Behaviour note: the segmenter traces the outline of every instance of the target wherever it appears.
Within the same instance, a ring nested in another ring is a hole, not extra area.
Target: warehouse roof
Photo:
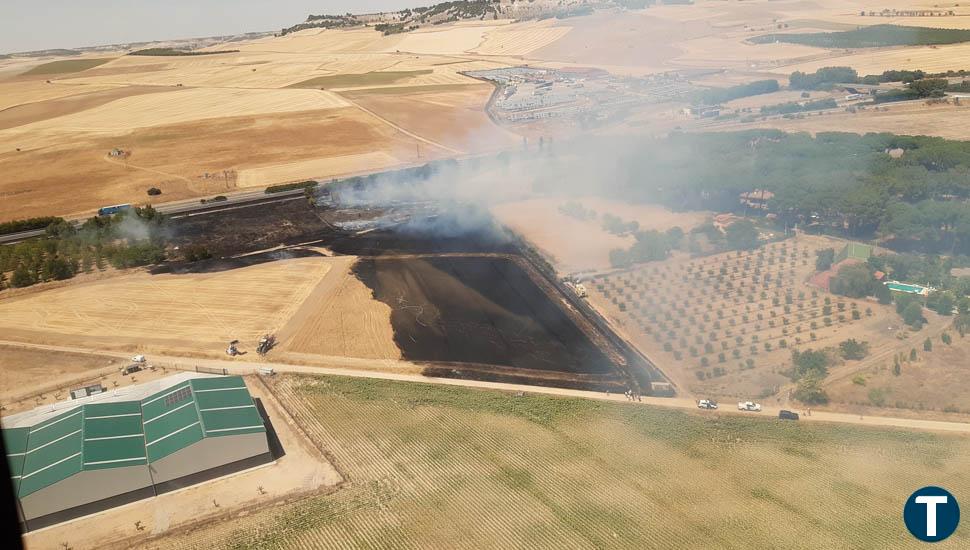
[[[15,419],[20,425],[33,419],[33,424],[2,429],[17,495],[22,497],[85,470],[145,465],[172,454],[205,438],[266,431],[263,422],[241,377],[191,377],[177,375],[148,387],[155,392],[138,400],[116,401],[109,395],[99,401],[85,403],[54,414],[25,416]]]

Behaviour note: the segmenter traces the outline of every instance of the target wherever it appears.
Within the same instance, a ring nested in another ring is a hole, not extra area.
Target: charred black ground
[[[387,256],[360,261],[355,267],[356,276],[371,288],[375,297],[389,306],[397,344],[406,359],[435,363],[435,374],[492,379],[503,377],[531,378],[549,383],[580,381],[593,386],[613,386],[622,382],[613,363],[576,325],[529,276],[524,268],[510,257],[471,256],[434,256],[400,259]],[[492,366],[508,367],[498,373]]]
[[[172,220],[180,246],[206,246],[216,259],[177,267],[171,270],[223,270],[310,252],[300,248],[246,254],[277,246],[305,243],[328,249],[334,253],[361,256],[353,272],[372,291],[374,298],[390,306],[394,339],[404,358],[424,364],[426,375],[587,389],[621,391],[631,388],[648,394],[651,381],[664,380],[660,373],[615,335],[589,306],[561,286],[550,268],[539,256],[480,210],[460,207],[443,210],[425,205],[396,206],[392,208],[315,208],[300,200],[230,210],[204,216]]]

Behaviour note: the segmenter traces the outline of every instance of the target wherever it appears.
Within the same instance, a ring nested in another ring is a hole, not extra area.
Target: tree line
[[[751,213],[739,199],[739,194],[760,188],[773,193],[763,213],[770,213],[780,227],[794,227],[860,239],[882,238],[887,246],[903,250],[952,255],[970,255],[970,210],[965,203],[970,196],[970,143],[923,136],[901,136],[883,133],[862,135],[845,133],[791,134],[769,129],[730,133],[673,133],[665,139],[644,140],[625,149],[617,163],[622,177],[613,178],[605,185],[610,193],[621,200],[660,203],[674,210],[707,210]],[[886,151],[901,148],[904,155],[896,159]]]
[[[927,79],[944,80],[949,77],[962,76],[970,74],[967,70],[950,71],[935,73],[927,73],[921,70],[892,69],[879,74],[860,76],[852,67],[836,66],[819,68],[815,72],[809,73],[794,71],[789,77],[789,85],[791,89],[806,90],[817,90],[830,89],[837,84],[860,84],[873,85],[885,83],[900,82],[910,85],[917,81]]]
[[[45,237],[0,247],[0,290],[7,288],[21,288],[48,281],[69,279],[78,274],[106,269],[110,266],[119,269],[158,263],[165,259],[166,218],[150,206],[108,216],[91,218],[78,227],[61,219],[47,225]]]
[[[736,99],[775,92],[779,90],[779,84],[777,80],[760,80],[745,84],[722,88],[711,88],[698,91],[693,95],[692,100],[695,104],[706,104],[711,105],[723,103]]]

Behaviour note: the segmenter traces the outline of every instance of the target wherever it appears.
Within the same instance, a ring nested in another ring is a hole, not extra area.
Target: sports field
[[[328,450],[350,483],[336,493],[211,526],[208,530],[163,538],[144,545],[148,548],[627,548],[917,548],[900,521],[903,502],[914,488],[937,483],[956,493],[970,491],[964,472],[969,463],[970,442],[960,437],[810,423],[784,423],[775,419],[709,415],[621,404],[375,380],[288,376],[276,379],[274,391],[312,438]],[[968,533],[959,531],[940,548],[961,548],[969,542]]]

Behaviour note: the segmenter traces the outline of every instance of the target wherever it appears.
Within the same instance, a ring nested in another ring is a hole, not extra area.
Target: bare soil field
[[[708,217],[705,212],[675,213],[658,206],[642,204],[632,204],[595,197],[583,197],[578,199],[555,198],[538,198],[494,205],[490,208],[497,219],[537,247],[551,258],[559,271],[568,272],[610,269],[609,250],[616,248],[627,248],[635,241],[631,235],[619,236],[609,233],[602,228],[599,219],[580,220],[562,213],[558,208],[567,202],[576,202],[600,215],[608,213],[618,216],[625,221],[638,221],[641,229],[665,231],[677,225],[686,231],[702,223]]]
[[[970,446],[964,437],[815,423],[784,423],[764,418],[706,415],[621,403],[612,403],[363,379],[281,376],[274,381],[276,391],[314,441],[331,452],[337,466],[347,473],[348,483],[338,492],[219,523],[204,530],[173,534],[147,544],[145,548],[367,548],[386,547],[453,548],[634,548],[753,547],[775,548],[876,547],[917,548],[898,518],[906,488],[938,483],[953,491],[970,490],[965,476]],[[940,548],[959,548],[967,544],[967,535],[959,531]]]
[[[329,269],[328,260],[320,258],[300,258],[207,273],[165,274],[134,273],[109,280],[76,285],[0,300],[0,326],[8,338],[43,344],[80,344],[114,350],[184,350],[189,352],[221,355],[228,341],[238,338],[243,343],[240,349],[247,350],[262,334],[275,332],[281,327]]]
[[[87,355],[68,353],[55,353],[11,346],[0,346],[0,398],[4,403],[4,413],[11,414],[10,400],[40,391],[52,389],[52,384],[57,387],[57,380],[79,380],[91,376],[98,376],[99,371],[111,366],[117,359],[109,356]]]
[[[743,400],[785,395],[789,380],[783,373],[791,367],[791,350],[830,348],[849,338],[868,342],[874,356],[906,351],[923,340],[921,334],[940,330],[946,321],[928,312],[929,325],[916,334],[908,330],[890,306],[832,295],[805,284],[814,271],[815,252],[822,248],[841,248],[841,241],[805,235],[750,252],[730,253],[695,259],[676,258],[595,277],[588,285],[591,302],[681,387],[681,391],[704,397],[710,396]]]
[[[55,548],[65,544],[78,550],[87,549],[129,548],[144,544],[151,546],[171,533],[207,533],[235,517],[259,517],[286,503],[332,492],[344,481],[343,477],[314,444],[306,439],[285,408],[260,380],[249,377],[246,382],[250,392],[264,407],[285,453],[273,463],[202,483],[30,533],[24,538],[27,549]]]

